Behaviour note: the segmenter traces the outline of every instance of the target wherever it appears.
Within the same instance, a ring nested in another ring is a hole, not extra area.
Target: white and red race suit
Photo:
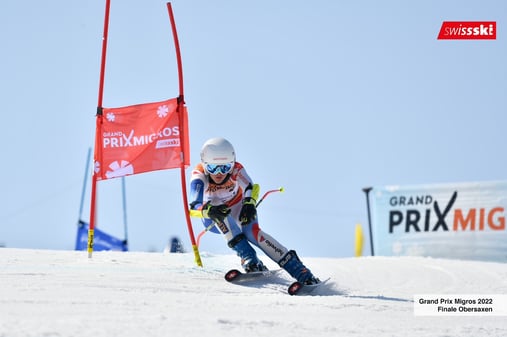
[[[194,168],[191,174],[190,189],[190,209],[201,210],[203,205],[209,202],[213,205],[219,205],[224,204],[231,209],[231,213],[224,220],[222,224],[216,224],[212,231],[216,233],[221,233],[227,242],[229,242],[238,235],[242,233],[246,236],[247,240],[259,248],[277,264],[289,250],[271,236],[262,230],[259,225],[258,216],[250,222],[242,225],[239,216],[242,206],[243,199],[251,196],[253,182],[241,163],[235,162],[234,167],[222,183],[216,184],[205,171],[203,165],[200,163]],[[213,222],[209,219],[205,219],[204,226],[207,227]]]

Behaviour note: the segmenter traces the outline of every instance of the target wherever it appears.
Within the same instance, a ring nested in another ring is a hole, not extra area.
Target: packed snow
[[[109,337],[116,336],[128,337],[169,336],[199,337],[208,336],[334,336],[432,336],[507,336],[507,317],[470,315],[453,317],[414,316],[414,294],[507,294],[507,264],[414,257],[302,258],[305,263],[320,278],[331,278],[328,283],[318,288],[312,296],[290,296],[285,292],[292,279],[283,271],[273,278],[247,285],[228,284],[222,276],[228,269],[239,267],[237,256],[201,253],[204,267],[197,267],[192,253],[96,252],[89,259],[86,252],[1,248],[0,253],[0,337],[51,336]],[[278,267],[264,257],[264,262],[272,269]]]

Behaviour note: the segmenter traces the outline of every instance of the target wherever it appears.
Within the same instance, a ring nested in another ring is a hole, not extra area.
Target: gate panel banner
[[[484,182],[426,185],[373,187],[372,192],[372,232],[375,254],[387,256],[396,255],[411,255],[507,262],[507,233],[505,220],[507,205],[507,182]]]
[[[95,152],[95,165],[94,169],[98,180],[102,180],[157,170],[176,168],[181,166],[181,155],[183,151],[188,152],[187,112],[185,107],[181,115],[182,120],[180,125],[177,110],[178,104],[176,98],[164,101],[117,108],[104,108],[101,118],[97,118],[97,128]],[[184,135],[186,144],[180,144],[180,134]],[[185,152],[184,159],[189,161],[189,154]],[[185,130],[180,130],[181,124]],[[188,166],[190,162],[184,164]]]

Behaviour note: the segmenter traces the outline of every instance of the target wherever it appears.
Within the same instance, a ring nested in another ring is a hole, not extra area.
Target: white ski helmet
[[[217,138],[212,138],[206,141],[202,147],[200,153],[201,161],[204,167],[209,164],[219,165],[223,165],[228,164],[234,165],[236,158],[234,149],[231,143],[227,140],[223,138],[219,137]]]

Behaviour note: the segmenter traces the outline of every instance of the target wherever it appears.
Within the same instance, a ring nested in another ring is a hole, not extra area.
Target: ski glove
[[[243,204],[241,209],[239,218],[242,224],[245,225],[249,223],[256,218],[257,214],[256,207],[256,200],[251,197],[246,197],[245,199],[244,197],[242,204]]]
[[[220,223],[230,214],[231,210],[225,204],[217,205],[211,205],[209,202],[204,205],[202,209],[202,213],[203,217],[208,218],[212,220],[217,223]]]

